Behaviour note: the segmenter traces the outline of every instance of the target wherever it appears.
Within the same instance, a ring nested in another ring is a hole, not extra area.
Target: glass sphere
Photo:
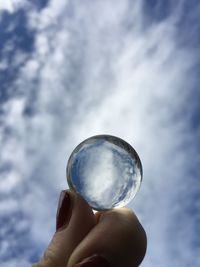
[[[139,157],[136,151],[126,142],[120,138],[108,135],[99,135],[88,138],[77,146],[72,153],[68,161],[67,168],[67,179],[70,188],[80,194],[94,210],[105,210],[117,207],[122,207],[132,200],[132,199],[136,194],[140,186],[142,179],[142,165]]]

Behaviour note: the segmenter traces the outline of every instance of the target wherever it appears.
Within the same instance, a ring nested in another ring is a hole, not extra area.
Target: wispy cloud
[[[195,68],[199,60],[190,40],[183,42],[184,34],[180,24],[182,20],[186,1],[181,1],[162,18],[153,20],[145,8],[147,3],[138,1],[85,1],[61,1],[51,0],[45,8],[39,10],[33,7],[26,8],[28,30],[34,31],[34,47],[20,64],[20,72],[13,85],[14,94],[2,107],[0,136],[1,152],[1,176],[0,185],[1,198],[10,204],[8,208],[3,200],[0,206],[0,213],[2,218],[7,214],[22,213],[27,229],[26,235],[35,249],[25,250],[24,258],[30,261],[38,256],[38,251],[46,245],[54,229],[54,220],[58,191],[66,186],[65,173],[66,161],[71,151],[80,141],[94,134],[107,133],[122,137],[133,145],[141,157],[144,167],[144,181],[140,192],[134,201],[130,204],[137,212],[147,230],[149,242],[147,256],[142,266],[187,266],[191,264],[198,267],[200,246],[197,239],[199,216],[199,192],[198,167],[200,159],[198,149],[199,126],[192,130],[190,122],[194,108],[197,78]],[[2,234],[4,240],[4,256],[0,256],[8,266],[14,266],[15,261],[5,257],[8,247],[17,248],[14,234],[6,243],[6,235]],[[189,12],[196,12],[200,9],[198,5]],[[17,232],[13,224],[13,232]],[[25,262],[20,266],[27,266]]]
[[[9,0],[5,1],[1,1],[0,4],[0,11],[6,11],[10,13],[13,13],[14,12],[21,7],[23,7],[26,2],[26,0]]]

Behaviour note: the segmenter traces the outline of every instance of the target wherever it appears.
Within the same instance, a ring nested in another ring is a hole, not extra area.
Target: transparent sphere
[[[128,143],[121,139],[110,135],[99,135],[88,138],[77,146],[72,153],[68,161],[67,170],[67,178],[69,187],[79,193],[88,203],[94,210],[105,210],[117,207],[125,206],[136,194],[140,186],[142,179],[142,167],[140,159],[136,152]]]

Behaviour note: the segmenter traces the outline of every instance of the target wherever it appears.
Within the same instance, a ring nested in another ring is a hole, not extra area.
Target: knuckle
[[[45,252],[42,259],[37,263],[32,266],[33,267],[55,267],[59,266],[58,263],[58,261],[56,257],[55,258],[55,253],[50,249],[52,248],[48,248]]]
[[[43,257],[44,261],[48,267],[53,267],[58,266],[57,263],[58,265],[58,261],[55,255],[55,253],[51,248],[47,248],[49,249],[45,252]]]
[[[44,262],[40,261],[40,262],[33,264],[32,267],[44,267]]]

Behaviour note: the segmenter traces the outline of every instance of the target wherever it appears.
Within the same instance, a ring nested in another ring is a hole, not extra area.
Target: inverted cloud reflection
[[[69,160],[67,171],[69,181],[73,189],[74,189],[82,195],[94,209],[106,209],[125,206],[135,195],[139,189],[142,177],[142,171],[140,163],[135,155],[135,152],[130,153],[123,144],[122,142],[112,137],[109,138],[100,136],[101,137],[94,137],[87,140],[73,152]],[[119,147],[115,142],[121,142]]]

